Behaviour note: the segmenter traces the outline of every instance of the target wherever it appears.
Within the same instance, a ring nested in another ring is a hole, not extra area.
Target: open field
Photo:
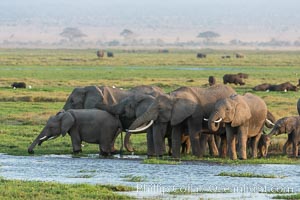
[[[204,50],[208,55],[208,59],[196,59],[196,51],[191,50],[183,51],[170,50],[170,53],[161,54],[156,51],[138,51],[131,53],[119,50],[114,51],[116,57],[99,59],[95,55],[96,50],[54,50],[0,49],[0,153],[6,153],[14,155],[28,155],[27,149],[31,142],[42,129],[49,116],[54,114],[62,108],[67,97],[75,87],[91,85],[104,85],[121,87],[125,89],[138,85],[145,84],[160,86],[167,92],[171,91],[181,86],[195,86],[206,87],[208,76],[212,75],[217,78],[217,83],[222,83],[223,74],[241,72],[249,74],[249,78],[245,80],[247,85],[241,86],[231,85],[239,94],[250,92],[262,97],[267,104],[269,110],[278,118],[291,115],[297,115],[296,104],[299,97],[299,92],[255,92],[251,89],[256,85],[263,83],[277,84],[289,81],[294,85],[298,84],[300,64],[299,52],[255,51],[243,51],[247,58],[237,59],[233,57],[235,51],[220,51]],[[55,154],[70,154],[72,148],[68,135],[66,137],[43,143],[42,147],[36,147],[35,151],[36,155]],[[132,142],[137,154],[145,154],[146,150],[145,134],[132,136]],[[260,159],[249,159],[249,163],[282,163],[277,160],[282,160],[286,163],[295,163],[300,164],[298,160],[285,157],[272,158],[264,162]],[[271,150],[274,154],[280,153],[287,136],[283,135],[274,139]],[[98,145],[85,144],[82,155],[98,153]],[[23,81],[33,89],[18,89],[14,90],[9,86],[16,81]],[[205,158],[204,161],[221,162],[221,159]],[[233,56],[229,59],[220,59],[224,54]],[[233,162],[225,161],[225,163],[238,164],[242,161]],[[119,138],[115,146],[120,147]],[[195,159],[188,155],[185,159]]]
[[[251,92],[263,98],[267,104],[270,111],[278,118],[297,114],[296,103],[299,97],[299,92],[256,92],[251,90],[254,86],[263,83],[277,84],[288,81],[296,85],[300,77],[299,70],[300,65],[299,52],[255,51],[249,51],[241,52],[247,56],[242,59],[236,59],[233,51],[220,51],[204,50],[208,55],[208,59],[196,59],[196,51],[180,51],[170,50],[170,53],[158,53],[158,51],[138,51],[131,53],[119,50],[115,50],[115,57],[99,59],[96,57],[95,50],[54,50],[0,49],[0,119],[1,127],[0,134],[1,140],[0,151],[19,155],[26,154],[26,148],[42,128],[49,116],[54,114],[62,108],[67,97],[75,87],[91,85],[104,85],[121,87],[125,89],[142,84],[149,84],[159,86],[168,92],[182,86],[195,86],[206,87],[208,76],[212,75],[217,78],[217,83],[222,83],[222,76],[227,73],[237,73],[241,72],[250,74],[245,86],[231,86],[240,94]],[[36,152],[65,153],[70,151],[70,145],[69,141],[57,139],[54,143],[63,143],[62,146],[58,145],[56,150],[47,146],[52,146],[52,142],[45,144]],[[23,81],[33,89],[19,89],[13,90],[9,85],[15,81]],[[223,54],[231,55],[231,59],[220,59]],[[139,136],[137,138],[145,138]]]

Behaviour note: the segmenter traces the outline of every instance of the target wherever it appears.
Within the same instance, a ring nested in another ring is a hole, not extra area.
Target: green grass
[[[91,199],[134,199],[132,198],[121,194],[117,194],[116,192],[129,191],[133,191],[134,188],[122,186],[99,185],[79,184],[62,184],[51,182],[30,181],[8,180],[0,178],[0,193],[1,199],[5,200],[20,199],[41,199],[45,200],[49,199],[62,199],[60,200],[82,199],[86,200]]]
[[[300,199],[300,193],[296,194],[286,195],[277,195],[272,198],[274,199]]]
[[[141,176],[130,175],[126,175],[122,177],[124,181],[131,182],[145,182],[146,180],[146,178]]]
[[[284,178],[284,176],[279,176],[271,174],[256,174],[248,172],[239,173],[231,172],[222,172],[217,175],[218,176],[222,176],[239,177],[256,178]]]

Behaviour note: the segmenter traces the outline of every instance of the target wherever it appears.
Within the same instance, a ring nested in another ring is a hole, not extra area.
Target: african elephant
[[[253,90],[256,91],[265,91],[269,90],[269,88],[271,85],[272,84],[264,83],[262,84],[260,84],[254,87]]]
[[[291,116],[287,117],[284,117],[276,121],[275,125],[271,131],[268,135],[270,138],[274,135],[277,135],[285,133],[289,134],[291,138],[288,138],[288,140],[292,141],[293,149],[293,155],[294,157],[298,157],[298,147],[300,143],[300,116]]]
[[[128,129],[133,130],[154,119],[154,124],[169,123],[172,131],[171,135],[172,141],[172,156],[179,159],[180,155],[181,134],[187,130],[191,140],[192,152],[195,156],[201,157],[205,151],[205,145],[200,145],[201,141],[200,139],[203,119],[208,117],[213,109],[216,101],[220,99],[228,97],[236,92],[230,87],[223,85],[215,85],[208,88],[188,87],[182,87],[172,92],[168,95],[166,94],[157,96],[154,102],[148,108],[146,112],[135,120]],[[164,135],[160,132],[165,132],[165,127],[153,132],[159,136],[152,136],[153,143],[159,146],[163,146],[160,135]]]
[[[11,87],[14,88],[26,88],[26,83],[24,82],[15,82],[11,84]]]
[[[197,58],[206,58],[208,56],[206,54],[202,53],[197,53]]]
[[[289,82],[285,82],[277,85],[270,85],[268,89],[270,91],[286,91],[284,92],[289,91],[298,91],[298,90],[297,86],[294,85]]]
[[[239,153],[240,159],[247,159],[246,149],[248,137],[252,139],[252,156],[257,158],[257,144],[261,135],[263,127],[265,123],[267,116],[267,107],[264,101],[260,98],[250,93],[246,93],[245,95],[241,96],[236,94],[224,99],[219,100],[215,105],[214,111],[211,112],[208,123],[209,128],[212,132],[216,132],[219,128],[220,122],[224,122],[225,124],[226,133],[228,148],[228,152],[231,159],[237,159],[236,146],[236,139],[238,140],[239,148]]]
[[[216,83],[216,78],[213,76],[209,76],[208,80],[209,84],[209,86],[215,85]]]
[[[230,83],[234,83],[235,85],[239,84],[240,85],[245,85],[245,81],[244,83],[243,80],[239,74],[225,74],[223,77],[223,83],[225,84]]]
[[[157,92],[158,93],[164,93],[159,87],[151,86],[146,86],[142,85],[133,88],[129,90],[123,90],[118,88],[105,86],[98,87],[96,86],[90,86],[75,88],[69,96],[63,108],[64,110],[73,109],[88,109],[95,108],[97,103],[102,102],[109,105],[115,104],[119,102],[127,97],[136,93],[140,93],[147,94],[155,96]]]
[[[85,109],[77,110],[71,109],[67,111],[63,110],[59,112],[54,116],[52,116],[48,119],[47,123],[41,132],[36,138],[33,142],[28,149],[28,151],[30,154],[34,153],[33,149],[37,144],[40,145],[45,141],[56,138],[61,135],[65,136],[67,132],[70,135],[73,148],[73,153],[81,152],[81,145],[82,141],[95,144],[99,144],[100,154],[103,155],[108,155],[114,152],[114,143],[116,138],[121,131],[121,125],[118,119],[105,111],[94,109]]]
[[[104,56],[104,50],[98,50],[96,53],[97,57],[99,58],[103,58]]]

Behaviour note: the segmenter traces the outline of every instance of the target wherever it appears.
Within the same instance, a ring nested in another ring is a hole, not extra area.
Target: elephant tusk
[[[48,139],[49,140],[51,140],[57,138],[59,136],[53,136]]]
[[[217,123],[220,123],[222,120],[222,118],[219,119],[213,122]]]
[[[205,121],[209,121],[210,120],[206,118],[202,119]]]
[[[144,126],[145,127],[140,127],[133,130],[128,130],[127,128],[126,132],[129,132],[134,133],[143,131],[147,129],[152,125],[154,121],[152,120],[151,120],[148,125]]]
[[[271,125],[274,126],[275,124],[271,121],[268,119],[265,120]]]
[[[48,137],[46,136],[43,137],[38,140],[42,141]]]

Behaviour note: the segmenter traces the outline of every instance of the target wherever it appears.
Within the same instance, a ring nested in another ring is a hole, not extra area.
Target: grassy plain
[[[160,86],[167,92],[171,91],[181,86],[195,86],[206,87],[208,76],[212,75],[216,77],[218,83],[222,83],[222,76],[227,73],[248,73],[249,77],[244,86],[231,86],[240,94],[251,92],[263,98],[267,104],[270,111],[278,118],[297,114],[296,103],[299,97],[299,92],[256,92],[251,90],[254,86],[263,83],[269,83],[276,84],[288,81],[296,85],[300,76],[299,71],[300,63],[299,52],[261,51],[247,51],[241,52],[247,56],[243,59],[236,59],[233,51],[223,51],[203,50],[209,56],[205,59],[196,59],[196,51],[188,50],[184,51],[172,50],[168,53],[159,53],[155,50],[149,51],[142,50],[132,53],[120,50],[115,50],[115,58],[97,59],[94,49],[80,50],[0,49],[0,152],[18,155],[27,155],[26,149],[42,128],[49,116],[54,114],[62,108],[67,97],[75,87],[91,85],[113,85],[126,89],[137,85],[148,84]],[[71,145],[68,138],[60,138],[56,140],[47,142],[36,148],[36,154],[55,153],[70,153]],[[133,136],[133,143],[142,143],[137,148],[137,153],[145,153],[145,139],[143,135]],[[9,85],[15,81],[23,81],[33,89],[19,89],[13,90]],[[85,144],[84,153],[98,152],[97,145]],[[231,59],[220,59],[223,54],[231,55]],[[273,148],[281,148],[282,144],[273,144]],[[282,135],[282,139],[277,139],[283,144],[286,137]]]
[[[149,51],[142,50],[131,53],[120,50],[114,50],[115,58],[97,59],[94,49],[84,50],[0,49],[0,153],[6,153],[14,155],[27,155],[27,148],[36,136],[42,129],[49,116],[54,114],[62,108],[67,97],[75,87],[91,85],[113,85],[126,89],[137,85],[148,84],[159,86],[168,92],[182,86],[195,86],[206,87],[208,76],[215,75],[218,83],[222,83],[222,75],[229,73],[237,73],[241,72],[250,74],[244,86],[231,86],[240,94],[251,92],[263,98],[267,104],[270,111],[278,118],[297,114],[296,103],[299,97],[299,92],[255,92],[251,89],[256,85],[263,83],[271,83],[276,84],[288,81],[294,84],[298,84],[300,64],[299,52],[261,51],[243,51],[247,58],[237,59],[233,57],[235,51],[222,51],[204,50],[208,55],[208,59],[196,59],[196,51],[191,50],[179,51],[170,49],[170,53],[162,54],[155,50]],[[65,199],[69,199],[60,188],[66,188],[67,194],[72,194],[74,198],[93,199],[100,196],[79,196],[87,193],[77,193],[76,185],[70,186],[50,183],[11,181],[0,179],[0,187],[1,196],[7,199],[19,199],[32,197],[53,199],[61,196]],[[40,147],[36,147],[35,151],[36,155],[53,154],[70,154],[72,149],[70,139],[66,137],[46,142]],[[249,159],[247,163],[299,163],[298,160],[288,158],[284,156],[267,159]],[[132,136],[132,142],[137,154],[144,154],[146,150],[145,134]],[[105,188],[100,190],[97,186],[79,186],[85,189],[92,195],[105,193],[112,190]],[[280,136],[272,146],[271,150],[280,152],[287,136]],[[98,153],[98,145],[85,144],[82,155]],[[9,86],[16,81],[23,81],[33,89],[18,89],[14,90]],[[222,162],[232,164],[238,164],[242,161],[230,161],[225,159],[205,157],[203,161]],[[231,59],[220,59],[223,54],[233,55]],[[113,194],[102,199],[121,198]],[[49,187],[56,190],[45,191],[41,188]],[[16,185],[20,185],[17,193],[13,188]],[[186,160],[195,159],[191,156],[186,156]],[[116,147],[120,146],[119,138],[116,142]]]

